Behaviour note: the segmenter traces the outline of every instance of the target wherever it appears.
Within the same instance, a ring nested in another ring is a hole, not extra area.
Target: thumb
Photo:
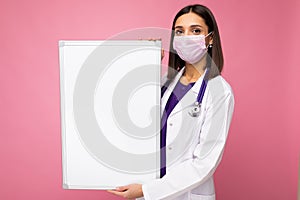
[[[119,191],[123,191],[129,188],[127,187],[129,186],[120,186],[116,187],[116,190]]]

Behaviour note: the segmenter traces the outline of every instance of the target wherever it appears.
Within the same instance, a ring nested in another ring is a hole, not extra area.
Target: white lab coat
[[[234,98],[232,90],[229,84],[220,76],[214,78],[209,80],[203,100],[199,117],[192,117],[189,113],[195,103],[203,78],[203,74],[193,86],[178,103],[170,114],[167,121],[166,156],[166,175],[160,179],[153,180],[142,184],[142,188],[144,197],[137,199],[154,200],[162,199],[167,200],[215,200],[215,194],[213,176],[215,170],[221,159],[225,144],[234,108]],[[178,73],[165,92],[161,100],[161,116],[171,93],[182,75],[184,66]],[[166,74],[162,79],[162,85],[166,80]]]

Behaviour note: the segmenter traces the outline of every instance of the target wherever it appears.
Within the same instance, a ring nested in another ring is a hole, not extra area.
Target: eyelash
[[[182,34],[182,30],[175,30],[175,35],[177,35]]]
[[[194,29],[193,32],[198,31],[198,34],[202,32],[201,31],[200,29]]]
[[[201,30],[199,29],[194,29],[192,30],[193,34],[200,34],[201,32]],[[183,31],[181,30],[175,30],[175,35],[179,35],[183,33]]]

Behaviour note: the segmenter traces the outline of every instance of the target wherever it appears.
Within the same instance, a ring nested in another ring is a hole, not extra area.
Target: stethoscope
[[[198,117],[200,114],[201,106],[205,91],[206,91],[206,89],[208,81],[208,73],[210,68],[208,66],[204,77],[198,94],[197,99],[194,103],[193,107],[192,108],[190,112],[189,110],[189,114],[193,117]]]

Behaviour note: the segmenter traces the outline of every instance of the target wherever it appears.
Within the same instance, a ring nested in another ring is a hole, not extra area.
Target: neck
[[[186,63],[185,66],[185,70],[183,75],[186,79],[189,82],[193,82],[197,80],[203,74],[205,70],[204,67],[206,64],[206,56],[204,56],[198,63],[194,64]]]

